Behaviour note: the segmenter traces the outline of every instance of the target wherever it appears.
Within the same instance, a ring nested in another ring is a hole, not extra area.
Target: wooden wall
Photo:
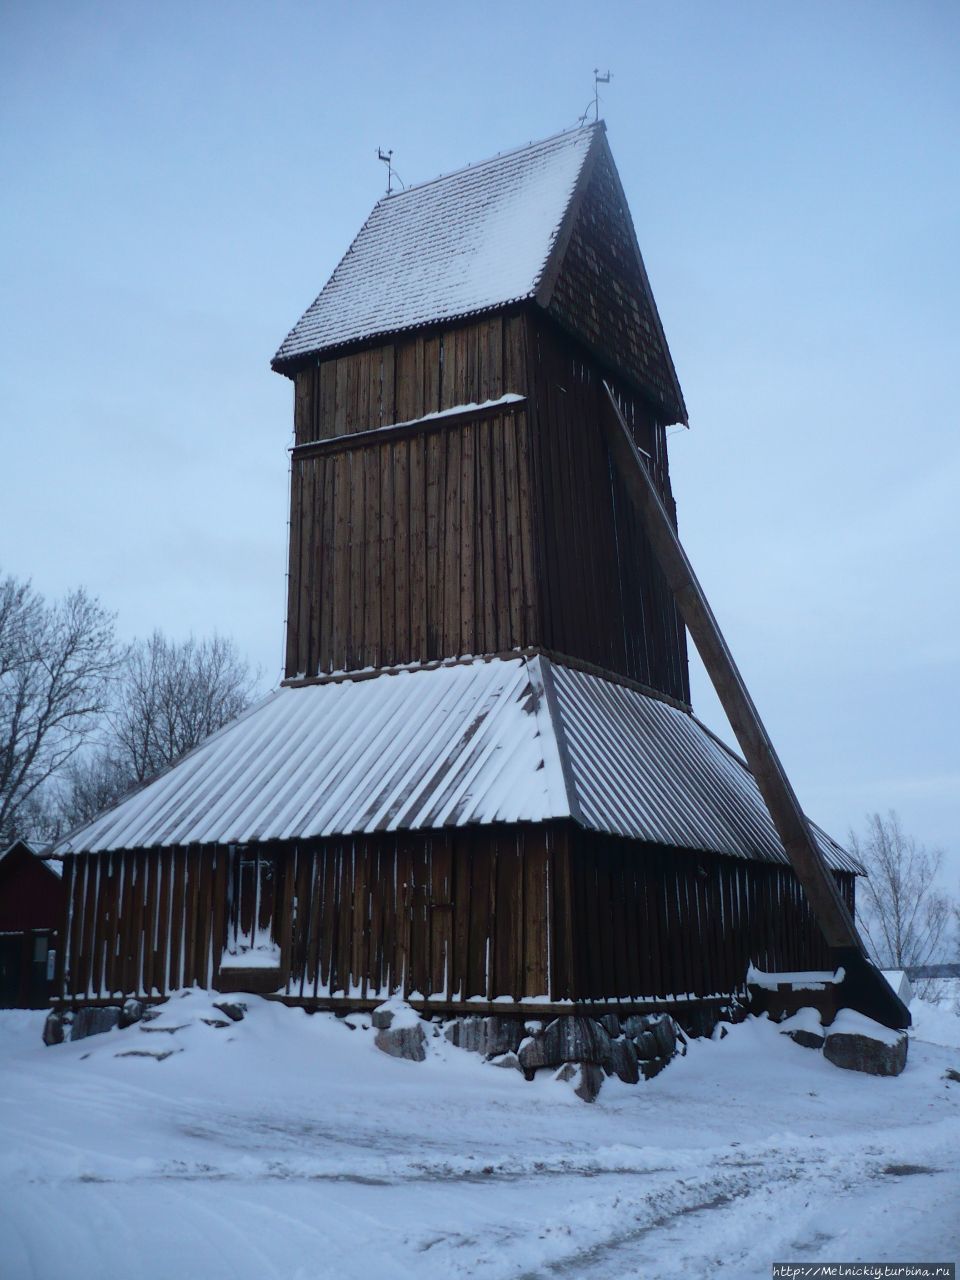
[[[410,335],[395,342],[327,360],[296,375],[296,433],[292,477],[286,672],[288,678],[532,647],[586,660],[688,702],[686,634],[619,478],[612,474],[600,428],[603,372],[541,312],[494,316],[440,333]],[[672,511],[664,430],[639,397],[620,388],[620,398]],[[497,399],[508,392],[525,397],[522,402],[422,422],[411,429],[384,428],[442,410]]]
[[[740,991],[749,963],[768,971],[799,971],[829,967],[828,950],[791,867],[644,845],[575,829],[572,838],[569,891],[576,906],[570,943],[575,999],[629,998],[637,994],[706,996]],[[843,874],[837,880],[852,912],[854,876]]]
[[[690,702],[685,628],[619,475],[610,464],[601,427],[601,413],[609,412],[603,385],[604,372],[543,316],[531,320],[529,397],[536,498],[540,633],[534,642],[552,651],[577,657],[627,676],[684,702]],[[640,447],[647,452],[651,471],[670,512],[675,515],[668,470],[665,428],[640,399],[621,384],[615,384],[620,404]]]
[[[295,445],[413,420],[451,407],[497,399],[509,392],[522,393],[526,384],[525,357],[525,320],[519,313],[502,312],[445,329],[421,330],[380,345],[325,359],[322,363],[301,370],[295,374]]]
[[[621,370],[637,384],[644,387],[666,422],[686,421],[686,413],[637,244],[631,217],[610,151],[605,145],[597,158],[568,241],[549,302],[549,314],[609,366]]]
[[[823,968],[828,956],[791,870],[780,866],[662,849],[581,831],[566,822],[540,827],[457,829],[446,832],[388,834],[262,847],[276,862],[274,935],[281,949],[280,989],[287,998],[312,1002],[380,1000],[400,988],[453,1010],[463,1000],[561,1001],[649,1000],[671,996],[729,994],[742,989],[748,962],[772,971]],[[226,944],[229,876],[234,850],[212,846],[160,851],[75,856],[67,860],[68,909],[63,996],[77,1001],[157,995],[194,983],[207,987],[220,985],[219,962]],[[852,907],[853,877],[843,876],[840,883]]]
[[[351,436],[331,450],[322,445],[300,449],[294,459],[286,668],[288,676],[393,665],[469,653],[494,653],[524,646],[538,632],[528,420],[523,408],[444,419],[433,429],[350,447]]]

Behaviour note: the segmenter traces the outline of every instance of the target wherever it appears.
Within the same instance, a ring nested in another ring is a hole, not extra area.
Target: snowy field
[[[960,1253],[960,1085],[944,1079],[948,1066],[960,1070],[960,1020],[950,1008],[915,1005],[918,1024],[905,1074],[894,1080],[846,1073],[752,1018],[718,1042],[699,1042],[651,1083],[634,1087],[607,1080],[596,1105],[588,1106],[550,1077],[530,1082],[435,1039],[425,1064],[390,1059],[375,1049],[370,1030],[252,999],[246,1020],[222,1029],[205,1025],[209,1000],[196,991],[171,1002],[164,1015],[185,1029],[145,1035],[138,1026],[50,1049],[40,1043],[43,1013],[0,1012],[0,1276],[5,1280],[280,1280],[328,1277],[644,1277],[769,1277],[771,1260],[955,1261]],[[176,1049],[165,1061],[116,1053]]]

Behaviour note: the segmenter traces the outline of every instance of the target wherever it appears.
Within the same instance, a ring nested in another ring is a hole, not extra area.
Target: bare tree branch
[[[850,849],[864,865],[869,875],[859,883],[858,920],[863,935],[876,960],[886,968],[902,968],[924,965],[941,960],[953,908],[950,898],[935,887],[944,856],[941,850],[929,851],[903,832],[898,815],[891,810],[884,818],[878,812],[868,816],[866,834],[861,838],[851,832]]]
[[[19,815],[38,790],[74,757],[107,707],[110,680],[116,666],[113,618],[81,588],[68,594],[63,601],[48,604],[29,582],[7,575],[0,580],[0,837],[7,839],[16,833]]]

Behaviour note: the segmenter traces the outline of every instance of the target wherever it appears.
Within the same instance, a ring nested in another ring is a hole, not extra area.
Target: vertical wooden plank
[[[430,873],[430,894],[428,902],[431,932],[431,989],[429,994],[449,998],[453,944],[453,856],[452,837],[449,831],[438,832],[432,843]]]
[[[380,421],[381,425],[390,425],[398,420],[395,409],[395,390],[396,380],[395,357],[395,347],[394,343],[388,343],[381,350],[381,376]]]
[[[413,418],[420,417],[439,410],[443,407],[441,391],[442,371],[445,357],[443,336],[439,334],[418,338],[416,357],[420,391],[420,395]]]
[[[271,847],[269,853],[273,858],[279,883],[275,889],[274,910],[274,938],[280,948],[280,985],[289,989],[289,980],[293,964],[294,934],[295,846],[285,844]]]
[[[362,450],[365,475],[364,543],[364,561],[363,582],[364,604],[361,644],[359,648],[357,666],[380,666],[382,646],[381,591],[381,569],[384,550],[381,538],[381,476],[383,455],[388,451],[386,446],[373,446]]]
[[[182,848],[173,849],[170,954],[170,988],[176,989],[184,986],[184,926],[186,887],[186,850]]]
[[[550,879],[552,888],[551,973],[551,1000],[580,999],[583,985],[579,970],[579,959],[575,949],[573,912],[574,912],[571,866],[573,850],[568,827],[552,827],[549,834],[551,848]]]
[[[343,854],[342,844],[338,841],[328,840],[323,845],[323,891],[322,924],[320,943],[320,994],[333,995],[335,975],[334,965],[336,952],[337,886]]]
[[[171,883],[171,853],[169,849],[160,849],[158,853],[158,868],[157,946],[154,970],[154,985],[161,995],[168,995],[169,987],[168,983],[169,963]]]
[[[211,909],[210,960],[209,986],[216,988],[219,978],[221,961],[226,944],[226,912],[228,885],[229,853],[225,846],[218,845],[212,850],[213,866],[211,886],[212,903]]]
[[[392,662],[416,661],[418,655],[412,647],[411,620],[410,531],[411,527],[410,462],[412,441],[401,441],[392,447],[393,496],[393,580],[387,579],[386,591],[392,594],[393,608],[392,631]]]
[[[397,851],[397,836],[392,836],[385,841],[382,868],[382,882],[384,898],[382,941],[382,981],[384,994],[388,997],[394,993],[398,984],[397,976],[398,972],[396,949],[396,929],[398,906],[398,883],[399,871]]]
[[[349,590],[350,608],[349,639],[347,650],[347,669],[358,669],[365,665],[364,646],[364,611],[366,600],[366,566],[364,561],[366,497],[365,489],[366,471],[364,450],[352,450],[345,457],[345,461],[350,470],[350,509],[349,520],[350,566]]]
[[[155,848],[140,855],[144,869],[144,905],[143,928],[142,979],[143,991],[145,995],[151,995],[153,988],[156,916],[159,896],[157,882],[158,852]]]
[[[459,829],[452,834],[451,892],[453,905],[453,933],[449,988],[450,998],[466,999],[469,964],[469,947],[471,904],[470,836]]]
[[[471,832],[469,861],[470,877],[470,916],[466,974],[466,998],[487,996],[487,969],[490,956],[491,924],[489,913],[490,884],[492,859],[491,850],[495,836],[495,829],[483,828]]]
[[[356,882],[356,863],[357,853],[356,840],[351,838],[341,842],[342,850],[341,872],[339,880],[338,911],[337,921],[338,925],[336,942],[337,950],[337,988],[348,994],[351,988],[352,970],[352,955],[351,951],[354,897]]]
[[[380,470],[379,573],[377,587],[380,598],[380,653],[378,665],[392,665],[398,661],[409,661],[407,653],[398,649],[396,618],[396,598],[401,577],[399,570],[396,539],[396,459],[398,450],[406,454],[406,446],[385,445],[378,450]]]
[[[300,556],[302,513],[302,463],[295,458],[291,464],[291,492],[287,597],[287,611],[285,671],[287,678],[295,675],[300,671],[299,636],[299,617],[301,586],[300,582],[301,566]]]
[[[426,650],[424,657],[438,657],[443,653],[444,579],[441,546],[441,528],[444,518],[445,489],[444,482],[445,436],[439,432],[431,432],[425,439],[426,463],[426,588],[425,592]]]
[[[521,576],[520,603],[521,607],[523,646],[542,641],[542,623],[538,593],[538,578],[535,567],[534,548],[534,528],[535,512],[531,471],[531,437],[525,412],[515,414],[519,526],[519,538]]]
[[[317,371],[318,379],[318,405],[315,421],[315,439],[328,438],[334,434],[336,419],[336,360],[327,360],[322,362]]]
[[[309,558],[309,593],[306,603],[305,634],[306,670],[309,675],[316,675],[321,669],[321,611],[325,580],[328,574],[327,550],[323,542],[323,493],[326,474],[334,464],[332,459],[319,456],[309,460],[308,464],[311,476],[310,491],[309,543],[306,553]]]
[[[463,512],[463,497],[461,489],[461,432],[454,428],[443,433],[446,449],[446,495],[440,526],[443,544],[439,552],[443,575],[443,602],[442,647],[440,656],[456,656],[460,651],[461,567],[459,562],[461,521]]]
[[[475,638],[472,652],[495,652],[499,651],[498,602],[495,562],[495,546],[503,541],[506,532],[497,529],[495,523],[494,496],[495,441],[502,425],[498,420],[487,420],[475,428],[477,481],[476,490],[475,540],[478,557],[476,580],[477,606],[475,612]]]
[[[301,844],[299,855],[308,866],[309,874],[309,888],[306,906],[309,924],[306,936],[306,952],[304,980],[301,995],[317,995],[320,979],[321,914],[323,893],[322,854],[315,845],[311,844],[307,853]]]
[[[334,627],[334,604],[337,576],[341,569],[337,562],[334,528],[335,510],[335,480],[338,464],[336,457],[329,456],[323,460],[322,485],[317,488],[318,509],[316,519],[318,534],[318,552],[321,568],[319,589],[317,603],[317,644],[314,670],[319,673],[330,672],[333,668],[335,654]]]
[[[346,670],[350,625],[350,583],[351,561],[350,536],[351,488],[351,467],[349,453],[329,459],[333,473],[333,598],[331,608],[330,670]]]
[[[523,971],[522,995],[529,998],[549,996],[549,980],[547,946],[549,910],[549,856],[545,830],[540,826],[530,826],[523,830],[523,873],[524,877],[522,943]]]
[[[478,642],[476,622],[476,550],[474,534],[478,520],[475,478],[475,451],[476,429],[468,424],[462,427],[460,434],[461,475],[460,484],[459,633],[456,653],[476,653],[483,648]]]
[[[213,912],[214,850],[210,846],[198,849],[199,886],[196,969],[196,982],[205,989],[209,989],[212,981],[213,921]]]
[[[300,473],[300,545],[298,566],[297,641],[297,673],[315,674],[316,653],[312,643],[313,611],[317,593],[316,581],[318,569],[315,540],[316,528],[316,491],[317,458],[295,459],[294,466]]]
[[[351,961],[351,989],[364,993],[366,986],[366,965],[365,946],[368,924],[369,883],[368,878],[369,840],[366,835],[357,835],[353,842],[353,855],[354,873],[350,947]]]
[[[419,407],[422,400],[422,364],[418,370],[417,363],[418,338],[405,337],[398,340],[395,346],[395,421],[400,422],[407,422],[422,416]],[[422,362],[422,337],[420,348]]]

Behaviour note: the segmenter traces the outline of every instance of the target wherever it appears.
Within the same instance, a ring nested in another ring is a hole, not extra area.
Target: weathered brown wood
[[[172,895],[170,941],[169,981],[172,990],[184,985],[184,971],[182,961],[184,903],[185,893],[185,869],[186,851],[178,848],[172,851]]]
[[[807,822],[703,592],[678,539],[662,501],[649,476],[613,394],[607,389],[612,414],[604,420],[610,425],[606,433],[608,446],[632,499],[643,518],[646,532],[722,703],[796,873],[803,884],[828,943],[833,947],[862,949],[859,935],[811,834]]]

